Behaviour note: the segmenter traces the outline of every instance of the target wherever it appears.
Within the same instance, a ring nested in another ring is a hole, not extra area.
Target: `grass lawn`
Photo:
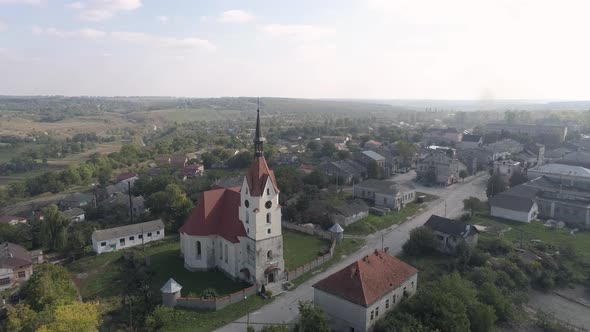
[[[349,226],[344,227],[344,234],[353,235],[368,235],[387,228],[395,224],[397,224],[403,221],[408,217],[414,215],[423,205],[416,203],[410,203],[400,211],[395,211],[382,216],[370,215],[367,217],[357,221]]]
[[[177,240],[158,247],[158,250],[149,254],[151,263],[151,267],[155,272],[153,279],[152,287],[159,292],[159,290],[164,284],[171,277],[183,287],[182,292],[182,296],[199,297],[203,290],[210,288],[214,288],[219,296],[223,296],[233,293],[250,286],[249,284],[234,281],[227,277],[224,273],[216,271],[198,272],[191,272],[185,269],[183,259],[180,255],[180,242]]]
[[[477,215],[472,218],[470,222],[476,225],[478,224],[495,228],[511,229],[503,233],[505,237],[510,240],[518,243],[522,240],[524,245],[530,244],[530,240],[537,239],[545,243],[555,245],[560,245],[566,243],[573,243],[579,256],[590,263],[590,232],[586,231],[577,232],[574,236],[570,235],[570,229],[566,227],[559,229],[546,228],[541,222],[525,223],[513,221],[487,216]]]
[[[292,270],[303,265],[308,262],[316,258],[320,255],[320,249],[323,247],[329,247],[330,242],[321,238],[298,232],[289,231],[285,229],[283,231],[283,257],[285,261],[285,266],[287,270]]]
[[[251,314],[261,307],[272,302],[274,299],[263,299],[258,296],[251,296],[246,300],[228,306],[218,311],[212,312],[203,312],[181,309],[175,309],[173,317],[168,321],[162,322],[164,325],[162,331],[188,331],[193,332],[208,331],[212,331],[227,324],[247,315],[249,311]],[[252,316],[249,320],[253,323],[257,323],[256,319]],[[243,330],[246,331],[246,324],[243,324]]]
[[[355,252],[365,244],[365,241],[361,239],[344,238],[342,242],[336,245],[334,253],[332,259],[328,261],[316,269],[305,273],[292,281],[294,285],[298,286],[310,278],[314,275],[322,272],[326,270],[331,266],[335,264],[347,256]]]

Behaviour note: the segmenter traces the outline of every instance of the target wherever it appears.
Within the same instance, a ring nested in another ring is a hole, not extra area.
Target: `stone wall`
[[[251,296],[255,295],[257,290],[256,286],[252,286],[244,289],[229,295],[223,297],[210,299],[206,299],[194,297],[179,297],[176,303],[176,306],[184,308],[212,311],[220,310],[228,305],[239,302],[243,300],[245,296]]]

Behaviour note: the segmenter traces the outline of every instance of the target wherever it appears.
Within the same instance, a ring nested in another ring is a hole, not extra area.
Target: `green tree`
[[[41,224],[41,234],[43,238],[43,244],[46,249],[61,251],[67,246],[67,228],[70,221],[58,210],[57,205],[53,204],[43,210],[43,221]]]
[[[461,170],[458,175],[459,175],[459,176],[463,181],[464,183],[464,179],[469,175],[467,171],[465,170]]]
[[[98,302],[74,302],[72,303],[58,306],[53,313],[53,321],[47,324],[41,326],[38,332],[77,332],[98,331],[98,327],[101,323],[100,314],[98,310]]]
[[[346,160],[351,158],[351,152],[347,150],[339,150],[338,153],[338,159],[341,160]]]
[[[404,244],[402,248],[405,254],[412,256],[416,256],[431,252],[436,241],[434,233],[430,229],[426,227],[421,227],[413,229],[410,233],[410,237]]]
[[[402,159],[403,166],[406,167],[410,166],[412,160],[415,154],[417,149],[415,145],[409,142],[404,140],[401,140],[396,143],[396,147],[399,154]]]
[[[486,194],[488,198],[491,198],[500,193],[506,190],[506,187],[504,183],[499,174],[494,174],[489,178],[486,189]]]
[[[372,160],[371,160],[368,165],[367,168],[367,175],[368,177],[373,179],[377,179],[381,178],[381,169],[376,161]]]
[[[300,315],[300,319],[298,323],[297,330],[300,332],[330,332],[330,326],[328,318],[326,314],[320,309],[314,306],[313,302],[307,301],[299,301],[298,307]]]
[[[7,315],[6,320],[4,326],[6,331],[19,332],[23,332],[36,331],[38,326],[38,315],[28,304],[20,303],[14,306],[8,306],[7,311]]]
[[[188,198],[186,194],[181,187],[175,184],[169,184],[164,190],[153,194],[149,196],[146,202],[146,206],[150,208],[150,210],[153,214],[167,218],[167,219],[175,221],[177,226],[184,221],[193,206],[192,202]]]
[[[35,267],[35,271],[22,290],[26,301],[32,308],[38,312],[47,309],[51,309],[61,305],[72,304],[78,297],[78,292],[71,280],[68,270],[62,266],[49,263],[44,263]]]
[[[469,211],[471,216],[473,216],[475,212],[483,208],[484,206],[483,202],[477,198],[472,196],[468,198],[463,200],[463,204],[464,208],[462,208],[466,211]]]
[[[307,149],[315,153],[320,151],[322,148],[319,142],[315,140],[311,140],[307,145]]]

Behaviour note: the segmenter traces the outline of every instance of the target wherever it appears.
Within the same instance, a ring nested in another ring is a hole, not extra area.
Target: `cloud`
[[[321,39],[332,34],[334,32],[330,29],[325,27],[310,25],[293,25],[271,24],[270,24],[259,27],[259,29],[262,33],[271,38],[290,38],[301,41],[309,41]]]
[[[142,0],[87,0],[85,1],[81,1],[73,2],[67,5],[68,8],[78,11],[77,18],[84,21],[91,21],[95,22],[107,20],[115,16],[116,13],[122,11],[130,11],[138,9],[142,6]]]
[[[6,31],[8,28],[6,24],[1,21],[0,22],[0,32]]]
[[[223,12],[218,19],[219,22],[226,23],[243,23],[251,21],[254,19],[254,16],[250,13],[246,11],[240,10],[229,10]]]
[[[170,17],[163,15],[161,16],[157,16],[156,19],[158,21],[162,24],[166,24],[169,23],[170,19]]]
[[[46,0],[0,0],[0,5],[3,4],[14,4],[21,5],[19,4],[26,5],[34,5],[34,6],[38,5],[42,5],[46,3]]]
[[[61,38],[105,39],[125,43],[141,45],[153,46],[170,49],[187,50],[207,50],[211,51],[216,49],[215,45],[206,39],[191,37],[185,38],[167,37],[144,33],[124,31],[118,31],[110,32],[87,28],[75,30],[65,30],[52,27],[45,28],[37,26],[33,26],[31,30],[34,35],[41,36],[47,36]]]

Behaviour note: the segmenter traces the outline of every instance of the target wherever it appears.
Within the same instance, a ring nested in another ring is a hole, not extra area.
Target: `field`
[[[283,255],[285,262],[285,266],[287,270],[292,270],[305,264],[318,257],[322,247],[329,247],[329,241],[320,239],[320,238],[305,234],[302,233],[283,230],[283,234],[284,250]]]
[[[417,213],[421,209],[422,205],[417,203],[410,203],[400,211],[395,211],[382,216],[370,215],[367,217],[357,221],[348,226],[344,227],[344,234],[353,235],[368,235],[387,228],[399,223],[405,220],[409,217]]]
[[[221,120],[234,119],[241,114],[244,113],[240,111],[230,110],[196,109],[165,109],[161,110],[138,112],[132,113],[131,117],[143,122],[162,124],[176,122],[181,123],[185,122]]]
[[[547,244],[558,246],[568,243],[572,243],[574,245],[578,255],[586,261],[590,263],[590,232],[586,231],[576,232],[575,236],[570,234],[571,229],[565,227],[561,229],[554,229],[546,227],[540,222],[534,222],[529,224],[501,219],[488,216],[477,215],[473,217],[470,222],[476,225],[490,226],[488,234],[482,236],[491,236],[501,230],[503,230],[503,236],[511,241],[515,242],[520,246],[521,241],[525,247],[531,244],[531,240],[539,240]]]

